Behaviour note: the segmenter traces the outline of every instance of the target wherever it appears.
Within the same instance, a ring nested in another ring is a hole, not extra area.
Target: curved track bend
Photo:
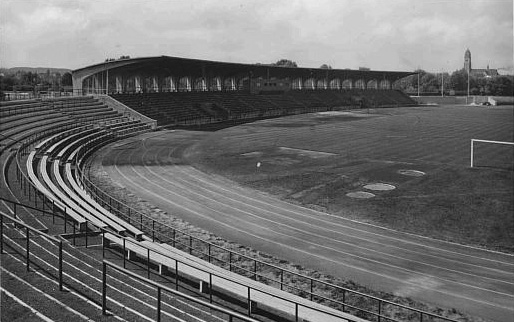
[[[111,165],[103,168],[113,180],[165,211],[225,238],[326,273],[354,280],[369,287],[416,299],[443,307],[452,307],[475,316],[480,316],[499,321],[512,321],[514,316],[514,256],[445,242],[400,232],[350,220],[285,202],[274,197],[236,184],[225,178],[202,172],[191,166],[174,160],[180,160],[180,155],[186,145],[184,138],[187,132],[166,133],[167,145],[156,145],[146,144],[147,140],[164,140],[154,134],[142,140],[116,147],[110,151]],[[168,160],[164,165],[160,160]]]

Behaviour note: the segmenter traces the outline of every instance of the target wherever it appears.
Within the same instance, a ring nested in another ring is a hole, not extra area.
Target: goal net
[[[496,141],[476,139],[471,139],[470,167],[483,167],[498,168],[514,170],[514,142]]]

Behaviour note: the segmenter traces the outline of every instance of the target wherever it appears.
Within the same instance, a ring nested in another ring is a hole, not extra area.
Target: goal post
[[[487,140],[475,139],[471,139],[470,161],[470,167],[473,168],[474,166],[474,154],[475,146],[474,148],[475,142],[488,143],[492,144],[509,145],[514,146],[514,142],[499,141]]]

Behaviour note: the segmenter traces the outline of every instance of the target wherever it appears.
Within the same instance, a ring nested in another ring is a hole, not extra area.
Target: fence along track
[[[97,296],[101,297],[101,288],[93,288],[94,285],[100,286],[102,278],[101,262],[80,250],[71,247],[67,250],[63,250],[60,256],[55,255],[56,248],[49,236],[41,239],[41,243],[31,242],[29,259],[32,265],[37,265],[39,273],[43,272],[58,271],[64,282],[63,290],[69,291],[75,289],[77,285],[82,288],[88,289]],[[110,276],[111,286],[111,294],[116,293],[117,297],[110,297],[109,302],[119,308],[117,312],[121,309],[131,309],[121,302],[120,298],[126,298],[143,306],[150,316],[154,306],[146,302],[155,302],[158,298],[147,293],[153,289],[138,278],[123,273]],[[170,319],[178,315],[190,316],[189,320],[205,321],[177,307],[173,303],[177,302],[188,310],[192,310],[200,316],[211,315],[211,309],[216,311],[217,305],[210,305],[209,310],[205,311],[189,303],[189,298],[185,296],[185,300],[181,300],[183,292],[177,292],[172,295],[166,295],[162,302],[164,307],[163,314]],[[24,242],[17,242],[20,235],[15,231],[11,231],[17,236],[9,237],[2,232],[2,247],[8,246],[19,253],[26,250]],[[62,259],[64,254],[67,260],[61,261],[59,266],[52,263],[58,258]],[[131,310],[134,315],[147,319],[136,310]],[[0,216],[14,222],[16,219],[3,215]],[[129,277],[125,283],[121,279],[125,274]],[[223,308],[217,307],[222,312],[232,312]],[[10,254],[3,254],[8,255],[20,262],[22,261]],[[95,305],[97,310],[101,309],[100,305]],[[254,321],[252,318],[243,321]],[[26,261],[22,264],[27,266]],[[97,300],[92,303],[101,302]],[[20,221],[15,221],[21,225]]]
[[[104,192],[87,178],[84,172],[84,166],[80,163],[77,169],[82,185],[98,202],[112,212],[130,222],[138,222],[141,229],[147,232],[154,240],[167,243],[203,258],[207,258],[207,261],[220,263],[228,266],[230,271],[237,270],[260,280],[278,284],[281,289],[288,289],[294,292],[303,292],[311,299],[330,302],[344,309],[352,309],[356,312],[366,313],[375,319],[395,320],[383,313],[385,307],[394,307],[398,309],[407,311],[417,316],[420,321],[432,318],[444,321],[456,321],[451,319],[372,296],[335,285],[307,276],[283,269],[277,266],[269,264],[243,254],[227,249],[194,236],[188,233],[159,222],[149,216],[138,211],[121,201],[116,199]],[[271,279],[250,269],[238,265],[234,260],[241,259],[255,263],[249,267],[269,268],[278,271],[279,279]],[[352,296],[375,302],[375,311],[352,305],[348,299]],[[334,290],[332,294],[337,293],[341,294],[342,300],[335,300],[316,293],[315,288],[320,286]],[[284,275],[288,275],[304,281],[311,286],[306,289],[289,285],[284,280]],[[223,252],[228,261],[216,257],[215,252]],[[201,244],[195,247],[194,244]]]

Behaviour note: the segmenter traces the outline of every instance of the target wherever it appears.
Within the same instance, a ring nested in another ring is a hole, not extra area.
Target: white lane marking
[[[158,194],[151,190],[145,188],[123,175],[115,165],[116,170],[119,172],[120,176],[124,177],[127,181],[131,182],[131,185],[140,189],[147,191],[148,194],[152,195],[161,200],[178,208],[182,208],[194,214],[207,220],[216,222],[220,225],[225,226],[232,230],[241,232],[253,237],[259,239],[302,253],[315,257],[344,266],[348,267],[374,275],[393,280],[399,283],[412,283],[401,278],[397,278],[360,267],[342,262],[323,256],[311,253],[301,249],[256,235],[249,231],[245,231],[214,219],[206,215],[200,213],[178,204]],[[447,295],[472,301],[491,306],[506,309],[511,309],[496,304],[475,299],[463,296],[459,294],[433,289],[429,289],[432,291]],[[483,289],[486,291],[497,293],[497,292]],[[508,293],[504,295],[511,296]]]
[[[316,243],[300,238],[285,233],[281,233],[268,227],[262,226],[258,224],[249,224],[258,227],[260,231],[272,230],[275,234],[284,236],[285,237],[307,243],[311,245],[353,257],[383,265],[408,272],[426,276],[432,278],[436,278],[443,281],[462,285],[477,289],[511,297],[514,297],[514,295],[480,287],[462,282],[456,281],[441,277],[432,275],[422,272],[409,269],[399,266],[383,262],[343,251],[339,249]],[[220,211],[203,204],[197,201],[189,199],[175,192],[171,192],[169,189],[154,182],[150,183],[175,195],[180,198],[186,199],[190,203],[195,203],[201,207],[217,213],[223,216],[228,217]],[[316,235],[307,231],[300,230],[290,226],[269,220],[268,221],[276,224],[287,227],[294,230],[298,230],[303,233],[312,235],[317,237],[326,238],[323,236]],[[254,215],[243,210],[237,209],[227,205],[224,207],[231,208],[242,213],[255,217]],[[138,176],[147,181],[150,182],[145,176],[134,170]],[[512,283],[499,280],[499,282],[510,284]],[[213,199],[208,199],[215,203],[219,203]],[[228,216],[234,220],[229,214]],[[238,218],[235,219],[240,221]]]
[[[436,250],[467,257],[476,258],[487,261],[496,262],[508,265],[514,266],[514,263],[505,262],[500,260],[491,259],[458,252],[434,246],[419,243],[382,234],[372,232],[358,228],[352,227],[329,221],[324,220],[320,218],[311,216],[303,212],[298,212],[294,211],[289,208],[286,208],[242,194],[236,191],[233,191],[201,179],[202,178],[192,175],[190,176],[209,185],[219,188],[219,189],[238,196],[264,205],[264,206],[274,208],[297,215],[332,225],[334,225],[364,233],[411,244],[417,246]],[[351,222],[355,224],[363,225],[385,230],[391,231],[398,234],[405,234],[413,237],[425,239],[438,243],[445,243],[454,246],[462,247],[480,251],[492,253],[508,257],[514,257],[514,254],[502,253],[466,245],[439,240],[424,236],[402,232],[392,229],[346,218],[326,213],[321,212],[308,208],[302,207],[292,204],[286,203],[277,199],[273,199],[274,202],[279,203],[283,203],[294,208],[305,211],[312,212],[319,216],[331,217],[338,220]],[[206,174],[191,166],[190,169],[203,175]],[[271,198],[268,196],[263,196],[263,198]],[[255,194],[260,194],[257,190]]]
[[[247,208],[253,208],[262,212],[268,213],[290,220],[294,221],[316,228],[322,229],[326,231],[365,241],[374,244],[383,245],[383,243],[373,240],[346,233],[342,233],[341,231],[334,230],[317,225],[278,213],[271,212],[270,210],[245,203],[242,201],[225,195],[212,190],[207,189],[199,185],[194,185],[195,188],[201,189],[213,194],[221,196],[229,200],[242,204]],[[453,262],[470,266],[477,267],[506,274],[514,275],[514,272],[502,270],[477,264],[467,263],[449,258],[445,258],[446,261]],[[439,259],[441,259],[441,257],[410,249],[405,248],[388,243],[388,247],[398,249],[412,253]],[[226,189],[221,186],[219,186],[184,172],[184,170],[177,168],[178,171],[189,177],[194,178],[199,181],[226,191],[231,194],[231,190]],[[344,229],[347,228],[353,230],[357,230],[357,229],[339,224],[330,222],[314,217],[307,217],[327,224],[332,223],[332,226],[336,225]],[[259,200],[241,195],[237,192],[233,190],[232,194],[259,202]],[[192,184],[188,180],[175,177],[173,178],[190,185]],[[165,176],[163,175],[158,177],[173,184],[175,182],[167,180]],[[278,208],[287,212],[291,212],[291,210],[284,208]],[[296,212],[294,213],[303,216],[307,216]],[[509,265],[511,263],[500,262]],[[389,237],[383,236],[389,239],[394,239]],[[158,173],[153,172],[155,176]],[[428,245],[424,247],[431,248]],[[195,170],[197,169],[191,168],[189,168]],[[475,257],[481,259],[483,258]]]
[[[316,234],[281,223],[246,212],[246,209],[235,208],[227,204],[222,203],[222,205],[250,215],[251,216],[261,219],[299,231],[303,233],[312,235],[319,238],[324,238],[329,240],[359,248],[382,255],[409,261],[432,267],[438,268],[452,272],[465,274],[465,275],[487,279],[507,284],[514,284],[510,282],[488,277],[484,277],[477,275],[446,268],[434,265],[389,254],[384,254],[375,250],[363,247],[326,237],[320,234]],[[195,194],[214,203],[220,203],[219,201],[208,197],[204,195],[201,195],[183,185],[179,185],[174,181],[167,180],[164,176],[161,176],[153,171],[148,166],[143,166],[146,170],[158,178],[180,189],[181,191],[186,190],[191,194]],[[145,176],[142,176],[132,165],[132,170],[149,183],[151,180]],[[177,178],[174,178],[179,180],[188,184],[188,181]],[[147,150],[142,155],[141,160],[146,156]],[[196,188],[207,190],[200,186],[194,185]],[[327,229],[323,230],[339,233],[339,232]],[[265,209],[255,208],[259,210],[269,212]],[[227,199],[239,202],[240,201],[230,198]],[[308,223],[304,224],[317,227]],[[166,188],[160,185],[158,186],[164,189]],[[271,213],[275,216],[279,214]],[[182,198],[188,198],[181,195]],[[155,158],[158,157],[156,153]]]
[[[216,203],[220,204],[224,207],[229,208],[256,218],[300,232],[304,234],[342,244],[347,245],[384,256],[403,260],[447,271],[485,279],[514,285],[514,282],[507,281],[495,278],[487,277],[448,268],[400,256],[382,252],[366,247],[356,245],[352,243],[339,240],[327,237],[322,234],[301,229],[291,225],[275,221],[249,212],[244,209],[234,207],[225,203],[220,202],[218,199],[213,199],[188,188],[184,185],[177,184],[176,182],[168,180],[164,177],[154,172],[145,166],[144,168],[156,177],[169,184],[181,190],[207,200],[212,203]],[[305,222],[297,221],[303,224],[325,231],[332,232],[338,234],[343,234],[337,231],[321,227]],[[144,175],[142,175],[132,168],[139,176],[150,182],[149,178]],[[208,207],[198,201],[190,200],[204,207]],[[270,212],[264,209],[256,208],[264,212]],[[158,186],[169,191],[166,187],[160,185]],[[273,215],[282,217],[280,214],[272,213]],[[180,197],[188,199],[189,198],[178,194]],[[513,274],[509,272],[499,271],[502,273]],[[196,185],[196,188],[203,189],[202,187]],[[370,241],[371,243],[379,244],[378,242]],[[176,180],[185,181],[179,178],[175,178]],[[238,202],[235,199],[227,198],[229,199]],[[323,246],[328,249],[333,249],[326,246]],[[295,221],[297,220],[287,218],[290,220]],[[253,207],[249,205],[244,205],[248,207]],[[392,266],[396,268],[400,266]],[[366,239],[359,238],[368,241]]]

